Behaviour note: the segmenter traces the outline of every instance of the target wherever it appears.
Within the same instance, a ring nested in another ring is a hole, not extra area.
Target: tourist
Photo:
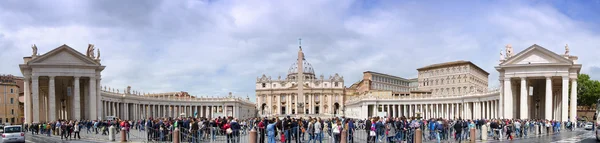
[[[455,141],[457,141],[459,143],[463,140],[461,138],[460,134],[461,136],[462,126],[462,122],[460,119],[454,124],[453,128],[455,129]]]
[[[385,126],[386,128],[387,142],[393,142],[396,140],[394,139],[396,136],[396,128],[395,124],[396,122],[391,118],[389,118],[388,121],[387,121]]]
[[[333,120],[331,121],[335,123],[332,124],[332,129],[334,140],[335,143],[339,143],[341,139],[340,135],[341,131],[341,123],[340,121],[336,119],[337,120]]]
[[[355,142],[354,141],[353,135],[354,137],[354,132],[356,128],[354,124],[354,121],[352,119],[348,119],[350,120],[347,123],[348,127],[347,132],[348,130],[348,137],[347,142],[351,143]]]
[[[240,133],[241,127],[239,123],[238,124],[238,119],[236,118],[232,120],[231,119],[230,125],[232,132],[232,142],[235,143],[239,143],[240,141]]]
[[[74,134],[73,138],[76,139],[81,139],[80,134],[80,126],[78,121],[76,124],[75,122],[74,130]]]
[[[367,141],[370,143],[375,143],[376,139],[377,133],[376,123],[374,122],[375,120],[373,117],[371,120],[372,124],[371,124],[369,133],[368,134],[370,138],[371,139]]]
[[[268,137],[268,143],[276,143],[275,140],[275,136],[276,132],[275,130],[276,126],[274,120],[269,120],[269,123],[266,128]]]
[[[320,118],[318,118],[316,122],[314,123],[315,137],[316,135],[315,139],[315,143],[317,141],[319,141],[319,143],[322,143],[323,133],[323,126]]]
[[[507,124],[506,129],[506,131],[507,141],[508,139],[512,140],[513,139],[512,134],[512,125],[511,124]]]
[[[310,120],[308,123],[306,131],[307,135],[308,133],[309,138],[308,143],[311,143],[311,141],[315,141],[316,143],[315,136],[315,129],[314,122],[315,124],[314,120]]]
[[[264,143],[265,141],[266,125],[267,125],[269,124],[265,123],[266,121],[267,120],[264,119],[260,120],[260,121],[257,126],[258,126],[259,130],[259,143]]]

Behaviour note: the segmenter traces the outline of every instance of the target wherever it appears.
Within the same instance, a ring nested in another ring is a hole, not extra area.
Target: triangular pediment
[[[34,64],[55,65],[100,65],[100,64],[89,57],[86,56],[66,45],[63,45],[51,51],[39,56],[36,58],[28,62],[28,64]]]
[[[502,63],[500,65],[504,66],[507,65],[520,65],[541,64],[573,64],[573,62],[566,58],[535,44],[517,54],[507,59]]]

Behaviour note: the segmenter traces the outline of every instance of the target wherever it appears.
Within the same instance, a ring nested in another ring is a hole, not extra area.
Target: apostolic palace
[[[360,81],[346,85],[343,76],[337,73],[327,76],[317,74],[315,69],[304,56],[304,51],[299,47],[297,56],[284,77],[273,78],[264,74],[256,79],[255,85],[256,101],[251,101],[248,97],[242,98],[231,93],[225,97],[200,97],[191,95],[186,92],[145,93],[126,87],[115,88],[102,85],[102,72],[108,65],[101,64],[100,51],[90,44],[84,55],[65,44],[43,54],[38,54],[36,45],[32,46],[33,54],[24,58],[24,63],[19,65],[23,75],[25,104],[24,111],[25,123],[52,121],[59,119],[103,119],[109,117],[115,117],[125,119],[138,119],[152,117],[233,117],[237,118],[298,116],[327,117],[342,116],[362,119],[375,116],[388,117],[413,116],[429,118],[435,117],[473,119],[492,118],[549,119],[564,121],[575,120],[577,102],[577,77],[582,66],[577,61],[578,57],[569,54],[569,47],[565,46],[565,54],[558,54],[535,44],[515,54],[511,46],[507,45],[495,68],[499,75],[499,81],[493,81],[489,84],[489,72],[470,61],[462,60],[426,65],[415,70],[416,78],[406,78],[373,71],[365,71]],[[499,85],[499,87],[490,87],[490,85]]]

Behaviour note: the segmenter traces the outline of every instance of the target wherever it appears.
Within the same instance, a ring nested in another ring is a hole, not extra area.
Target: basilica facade
[[[318,116],[328,117],[335,116],[342,116],[344,111],[344,81],[343,77],[336,74],[327,78],[321,75],[317,77],[312,66],[305,58],[301,47],[299,48],[297,60],[291,66],[286,77],[279,76],[277,79],[273,79],[269,76],[263,75],[256,80],[256,87],[257,107],[259,116],[264,117],[274,117],[291,115],[296,117],[309,116],[313,117]]]

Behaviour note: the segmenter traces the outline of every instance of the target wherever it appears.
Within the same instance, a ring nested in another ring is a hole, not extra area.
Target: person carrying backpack
[[[434,125],[435,127],[435,136],[437,140],[438,143],[440,143],[441,139],[440,140],[440,135],[443,129],[443,127],[441,123],[439,122],[441,122],[438,118],[438,122],[433,123],[436,125]]]

